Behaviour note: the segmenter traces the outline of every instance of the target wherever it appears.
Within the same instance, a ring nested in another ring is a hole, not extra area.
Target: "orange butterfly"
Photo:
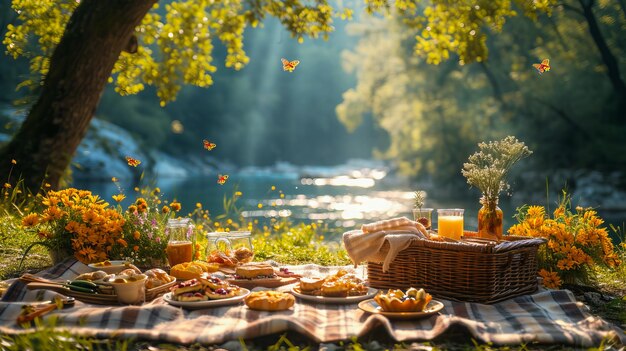
[[[281,58],[281,61],[283,65],[283,70],[286,71],[293,72],[296,67],[300,62],[299,60],[290,61],[284,58]]]
[[[205,139],[204,141],[203,139],[203,144],[205,149],[210,151],[211,150],[216,147],[216,144],[209,141]]]
[[[137,159],[135,159],[129,156],[126,156],[126,160],[129,166],[135,167],[142,163],[141,162],[141,161]]]
[[[533,67],[537,69],[538,73],[541,74],[545,72],[550,71],[550,68],[549,59],[545,59],[539,64],[533,64]]]
[[[221,185],[225,184],[225,183],[229,177],[228,175],[218,175],[218,178],[217,183]]]

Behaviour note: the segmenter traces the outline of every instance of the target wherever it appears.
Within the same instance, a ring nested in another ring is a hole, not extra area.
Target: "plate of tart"
[[[292,273],[287,270],[279,271],[279,275],[270,264],[261,262],[251,262],[236,267],[234,273],[226,280],[230,283],[242,287],[250,289],[257,287],[275,288],[297,282],[300,276]]]
[[[366,286],[363,280],[344,270],[340,270],[336,273],[325,277],[308,277],[300,278],[300,282],[292,288],[291,292],[297,297],[301,299],[318,303],[345,304],[355,303],[375,296],[377,290]]]
[[[424,291],[424,289],[409,288],[405,291],[397,289],[390,289],[385,293],[379,293],[372,299],[361,301],[358,306],[361,310],[371,313],[380,314],[393,319],[410,319],[426,317],[437,313],[442,310],[444,306],[442,302],[432,299],[432,296]]]

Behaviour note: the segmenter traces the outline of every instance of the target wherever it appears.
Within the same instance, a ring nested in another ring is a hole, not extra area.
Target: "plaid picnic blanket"
[[[243,304],[191,311],[187,311],[167,304],[160,298],[140,306],[102,306],[85,304],[77,301],[76,306],[52,312],[60,317],[60,328],[82,335],[103,338],[124,337],[186,344],[191,343],[219,344],[229,340],[245,339],[293,330],[307,336],[317,342],[329,342],[348,339],[354,336],[363,336],[377,328],[383,328],[397,341],[434,339],[456,324],[465,327],[474,339],[495,344],[517,344],[534,342],[588,347],[596,345],[608,338],[622,344],[626,342],[626,337],[623,331],[599,318],[589,314],[583,304],[577,302],[571,292],[564,290],[550,290],[519,297],[491,305],[444,301],[445,308],[438,314],[425,319],[397,321],[362,311],[355,305],[341,305],[315,304],[299,300],[292,309],[280,312],[263,312],[250,310]],[[28,332],[14,322],[24,302],[49,300],[55,296],[54,292],[40,290],[28,291],[22,282],[14,281],[0,303],[0,333],[11,334]],[[52,279],[70,279],[89,268],[75,261],[69,260],[38,275]],[[364,267],[325,267],[314,265],[299,266],[287,266],[290,270],[304,275],[329,274],[340,268],[351,270],[357,274],[364,274]]]

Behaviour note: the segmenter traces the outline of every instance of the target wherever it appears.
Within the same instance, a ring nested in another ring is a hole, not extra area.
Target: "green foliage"
[[[241,0],[218,1],[201,0],[197,1],[175,1],[165,4],[165,11],[159,10],[159,4],[155,4],[134,32],[140,42],[136,53],[122,52],[114,68],[109,82],[116,82],[116,91],[122,95],[135,94],[143,90],[146,85],[155,86],[162,107],[175,99],[184,83],[206,88],[213,83],[212,75],[217,69],[213,62],[214,40],[218,41],[228,49],[224,64],[237,70],[241,69],[250,61],[243,49],[243,34],[247,25],[256,26],[267,16],[276,17],[289,32],[301,42],[305,36],[326,38],[332,30],[333,14],[349,18],[351,14],[350,10],[335,14],[326,0],[316,0],[311,3],[298,0],[280,1],[273,0],[249,2]],[[32,72],[44,77],[49,68],[49,59],[54,49],[61,39],[66,24],[79,2],[61,0],[43,3],[32,0],[14,0],[12,7],[19,15],[20,25],[10,24],[3,42],[12,57],[26,56],[30,58]],[[41,79],[23,81],[22,86],[38,86]]]
[[[626,164],[623,139],[626,128],[623,122],[624,106],[613,91],[586,23],[582,21],[576,3],[551,9],[550,2],[533,2],[537,9],[527,8],[515,2],[525,15],[507,18],[506,23],[494,22],[495,29],[502,28],[500,33],[486,37],[485,46],[490,52],[489,59],[472,64],[459,53],[449,52],[450,59],[437,66],[429,65],[426,51],[415,57],[414,38],[419,35],[418,44],[428,40],[417,26],[406,22],[407,17],[393,12],[385,20],[374,18],[351,25],[351,32],[362,36],[358,46],[344,56],[346,65],[357,74],[357,86],[344,93],[343,101],[337,108],[337,115],[347,128],[353,129],[370,115],[391,137],[390,147],[377,155],[397,161],[401,172],[414,176],[429,176],[441,185],[459,182],[458,167],[472,150],[472,145],[481,140],[498,139],[514,133],[534,150],[536,163],[553,167],[614,169],[616,165]],[[626,22],[617,2],[597,2],[593,9],[610,48],[622,67],[626,61],[624,26]],[[431,30],[441,35],[457,35],[457,18],[464,18],[461,2],[455,2],[440,11],[433,10],[438,22],[430,24]],[[432,49],[438,60],[443,58],[446,47],[462,48],[462,43],[438,37]],[[552,70],[541,75],[531,66],[545,58],[551,59]],[[487,9],[489,5],[479,0],[480,9],[494,14],[504,9]],[[507,7],[504,2],[494,1],[489,4]]]
[[[79,336],[66,331],[59,331],[55,328],[58,324],[57,318],[52,317],[43,322],[38,318],[34,320],[34,325],[33,330],[27,333],[14,335],[0,335],[0,349],[8,351],[35,350],[42,351],[56,351],[83,350],[87,351],[94,350],[112,350],[125,351],[129,349],[129,340],[104,340]]]

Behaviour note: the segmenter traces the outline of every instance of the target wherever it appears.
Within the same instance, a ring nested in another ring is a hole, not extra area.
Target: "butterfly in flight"
[[[218,178],[217,183],[221,185],[225,184],[225,183],[229,177],[228,175],[218,175]]]
[[[539,64],[533,64],[533,67],[536,68],[539,74],[543,74],[545,72],[550,71],[550,64],[549,59],[545,59]]]
[[[286,71],[293,72],[296,67],[300,62],[299,60],[290,61],[284,58],[281,58],[281,61],[283,66],[283,70]]]
[[[216,147],[216,144],[209,141],[205,139],[204,141],[203,139],[203,144],[205,149],[210,151],[211,150]]]
[[[129,166],[136,167],[140,164],[141,164],[141,161],[137,159],[135,159],[129,156],[126,156],[126,160]]]

